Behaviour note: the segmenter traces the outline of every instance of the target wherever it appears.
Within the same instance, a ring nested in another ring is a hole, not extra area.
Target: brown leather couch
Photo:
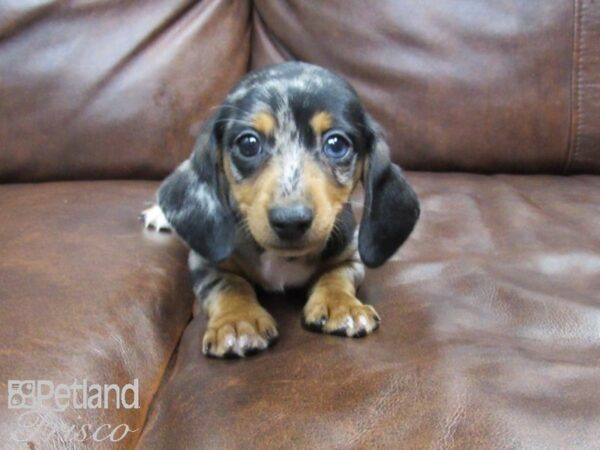
[[[0,0],[0,321],[0,447],[32,449],[121,448],[161,449],[298,448],[559,448],[600,448],[600,176],[600,3],[596,0],[391,0],[263,1],[229,0],[78,0]],[[270,351],[247,360],[225,361],[203,358],[200,348],[204,317],[191,320],[193,299],[186,267],[186,250],[173,236],[144,231],[136,218],[165,175],[189,154],[196,130],[236,80],[252,68],[287,59],[307,60],[346,75],[387,132],[395,161],[404,167],[422,202],[422,218],[409,242],[383,268],[369,272],[359,296],[376,306],[384,320],[379,331],[366,339],[346,339],[309,333],[300,327],[301,294],[263,297],[280,325],[280,342]],[[38,405],[36,424],[22,423],[23,409],[9,408],[9,380],[47,380],[57,384],[82,380],[123,385],[139,379],[139,408],[67,409],[61,412]],[[74,439],[67,429],[125,424],[136,430],[117,442]]]

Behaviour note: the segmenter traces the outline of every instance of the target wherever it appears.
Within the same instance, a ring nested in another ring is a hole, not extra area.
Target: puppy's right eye
[[[248,158],[252,158],[256,156],[260,153],[262,149],[262,145],[259,137],[252,133],[245,133],[236,139],[235,143],[237,150],[242,157]]]
[[[334,160],[342,160],[351,153],[352,146],[349,140],[343,135],[339,133],[333,132],[325,135],[324,140],[323,147],[323,151],[326,156]]]

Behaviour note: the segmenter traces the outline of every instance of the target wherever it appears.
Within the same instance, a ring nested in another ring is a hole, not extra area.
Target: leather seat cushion
[[[422,201],[422,217],[413,236],[393,259],[380,269],[369,272],[358,296],[375,306],[383,319],[380,330],[361,340],[311,334],[300,327],[302,299],[295,296],[269,296],[262,299],[279,323],[281,338],[273,349],[247,360],[223,361],[202,357],[201,344],[206,318],[194,318],[184,333],[176,361],[156,396],[141,442],[143,448],[399,448],[589,448],[597,445],[600,428],[600,256],[600,177],[490,176],[454,174],[412,173],[408,174]]]
[[[192,294],[186,264],[186,249],[175,237],[144,230],[137,217],[158,186],[157,182],[123,182],[111,181],[0,185],[0,210],[2,215],[0,273],[0,379],[3,386],[0,390],[0,404],[7,405],[7,380],[47,380],[57,384],[80,382],[124,385],[138,378],[140,409],[68,409],[63,412],[50,410],[50,404],[34,409],[48,426],[41,426],[38,433],[32,433],[29,448],[63,448],[67,445],[97,445],[93,448],[128,448],[139,438],[140,432],[132,433],[118,443],[107,441],[96,444],[90,441],[79,444],[59,434],[49,436],[49,428],[59,431],[74,424],[78,428],[89,423],[95,429],[104,423],[114,427],[125,423],[132,429],[141,429],[150,403],[180,336],[191,314]],[[31,431],[18,426],[21,414],[30,410],[5,408],[0,408],[0,441],[6,446],[18,446],[11,437],[26,438]],[[105,436],[109,430],[104,429],[99,436]]]

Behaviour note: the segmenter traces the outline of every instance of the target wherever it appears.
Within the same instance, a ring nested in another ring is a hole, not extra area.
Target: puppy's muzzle
[[[268,214],[270,225],[273,230],[281,240],[288,241],[299,240],[311,226],[313,219],[313,212],[311,208],[303,205],[294,205],[290,206],[283,206],[271,208]]]

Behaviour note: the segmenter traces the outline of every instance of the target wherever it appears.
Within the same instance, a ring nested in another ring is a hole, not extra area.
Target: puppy
[[[208,327],[203,338],[203,353],[216,357],[244,356],[267,348],[279,336],[274,319],[257,301],[254,285],[271,290],[310,286],[308,300],[303,309],[303,320],[308,329],[341,336],[362,337],[376,330],[381,320],[374,308],[357,299],[356,290],[364,275],[364,266],[377,267],[384,263],[409,236],[419,216],[419,201],[399,168],[390,162],[389,151],[378,126],[364,110],[354,89],[344,80],[326,69],[304,63],[290,62],[272,66],[250,73],[235,86],[215,113],[205,124],[190,156],[162,184],[158,192],[158,204],[144,212],[145,226],[157,229],[173,229],[190,248],[189,264],[197,303],[208,315]],[[351,193],[361,180],[365,191],[363,216],[358,230],[350,202]]]

